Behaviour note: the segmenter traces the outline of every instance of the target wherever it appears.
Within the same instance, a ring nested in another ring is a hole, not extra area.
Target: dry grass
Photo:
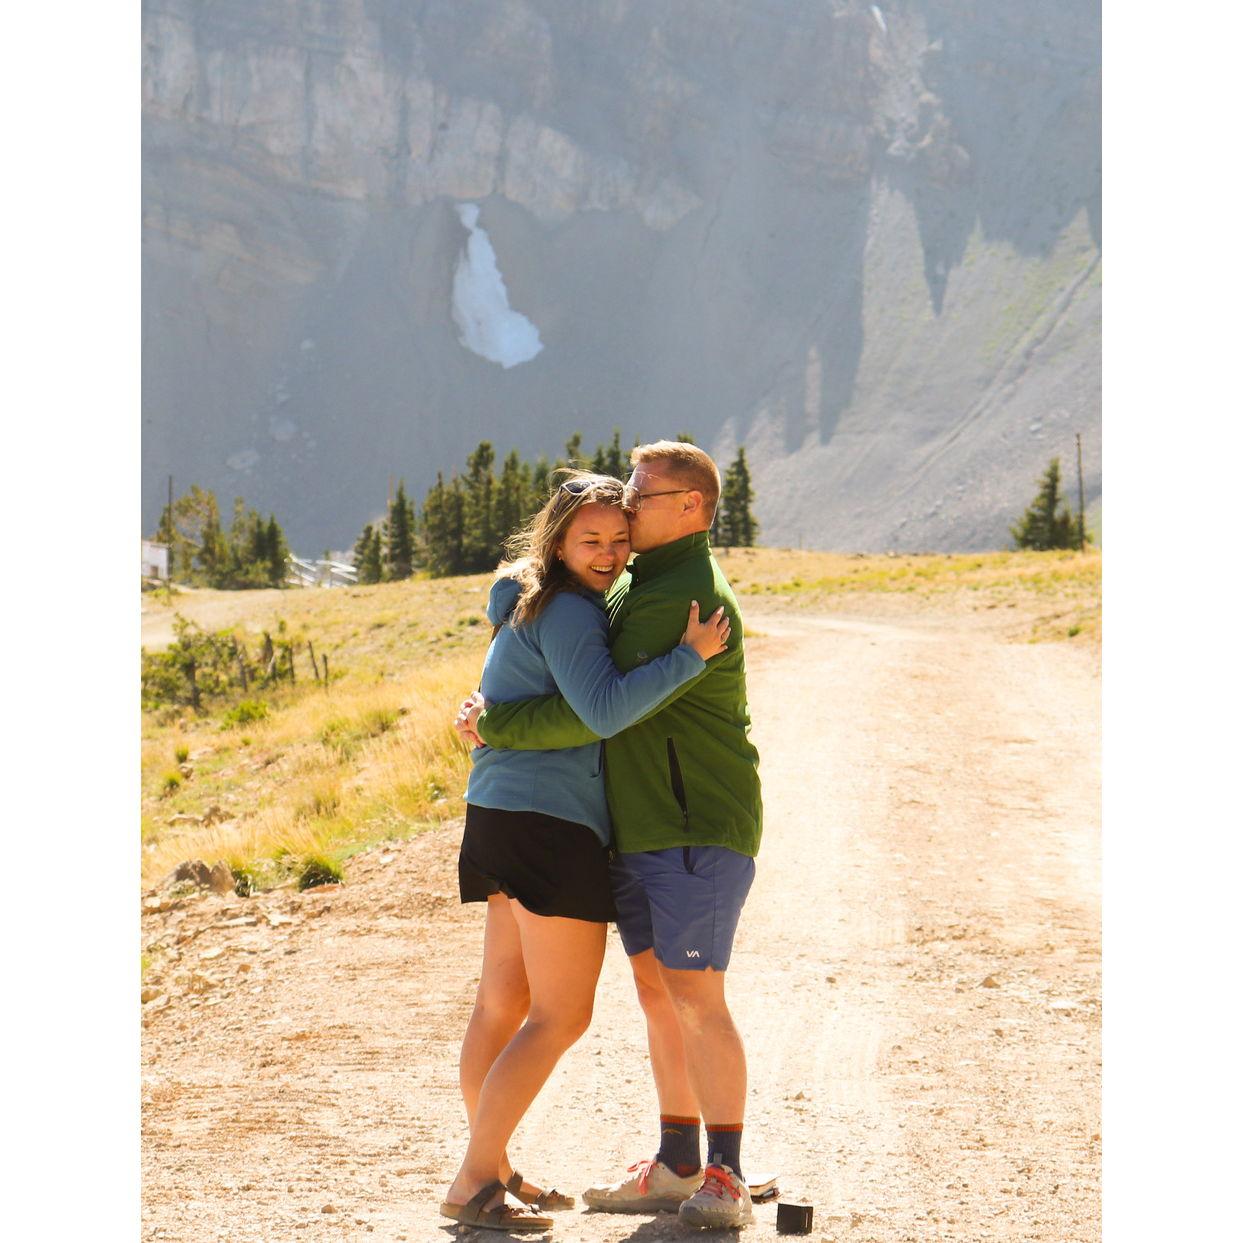
[[[451,710],[477,682],[490,630],[483,615],[490,575],[463,578],[316,591],[178,592],[170,602],[143,597],[144,642],[154,646],[171,639],[174,611],[212,630],[232,626],[255,647],[262,629],[313,640],[318,655],[328,655],[334,679],[328,689],[310,680],[304,641],[297,684],[249,694],[269,707],[265,719],[223,729],[224,700],[197,719],[187,708],[144,715],[142,755],[142,879],[149,886],[186,858],[221,859],[265,885],[285,878],[296,859],[314,853],[339,861],[369,843],[406,835],[461,812],[469,761],[450,727]],[[740,595],[782,607],[824,609],[1012,609],[1019,638],[1099,643],[1101,559],[1099,553],[1002,553],[887,557],[754,548],[724,553],[721,562]],[[222,809],[219,823],[197,823],[213,806]]]
[[[152,885],[185,858],[222,859],[268,883],[284,877],[282,862],[315,853],[339,860],[370,842],[399,837],[460,813],[469,762],[450,725],[453,706],[476,685],[490,630],[483,612],[490,576],[329,591],[189,592],[174,596],[173,607],[144,605],[144,639],[170,638],[173,610],[210,628],[234,627],[254,646],[260,631],[285,623],[286,633],[313,640],[318,655],[328,654],[334,679],[328,689],[312,681],[307,657],[295,686],[250,693],[268,705],[267,718],[228,728],[221,723],[229,704],[221,700],[197,719],[188,709],[145,714],[142,753],[142,880]],[[187,751],[191,774],[169,791],[165,778],[178,770],[178,750]],[[195,823],[215,806],[224,814],[217,823]]]
[[[948,608],[982,611],[1001,608],[1020,609],[1025,637],[1033,641],[1071,641],[1095,645],[1100,642],[1102,557],[1099,551],[1011,552],[944,554],[866,555],[743,548],[726,554],[721,561],[738,594],[774,601],[785,600],[793,607],[840,608],[846,603],[864,602],[871,607]]]

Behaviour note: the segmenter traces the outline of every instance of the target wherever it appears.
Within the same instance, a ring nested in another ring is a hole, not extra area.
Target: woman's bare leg
[[[484,940],[483,961],[475,1005],[463,1041],[460,1059],[460,1084],[468,1120],[472,1127],[480,1088],[499,1053],[518,1030],[526,1017],[529,1005],[529,994],[518,927],[511,911],[509,899],[498,893],[488,898]]]
[[[535,916],[513,900],[509,906],[518,927],[530,997],[527,1020],[494,1061],[478,1092],[467,1153],[446,1197],[450,1203],[463,1204],[499,1174],[508,1140],[563,1053],[585,1032],[590,1022],[595,990],[604,954],[606,925],[567,918]]]

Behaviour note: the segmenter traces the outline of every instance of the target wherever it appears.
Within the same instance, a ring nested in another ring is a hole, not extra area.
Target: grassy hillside
[[[304,654],[294,683],[245,695],[252,708],[238,711],[241,694],[207,701],[201,714],[182,706],[144,712],[142,742],[142,884],[153,885],[184,859],[224,860],[262,887],[285,880],[307,856],[322,855],[337,863],[363,847],[460,814],[469,763],[450,726],[458,700],[476,686],[490,631],[483,612],[490,575],[345,589],[237,592],[177,591],[168,599],[143,596],[143,638],[148,651],[171,642],[175,614],[213,630],[230,628],[254,651],[264,629],[297,639],[300,654],[308,638],[329,661],[331,680],[326,686],[313,680]],[[1099,642],[1101,558],[1097,553],[1023,553],[882,557],[759,549],[725,553],[722,561],[750,616],[786,609],[995,617],[1013,618],[1008,631],[1015,639]]]
[[[722,560],[740,598],[758,598],[764,607],[774,606],[891,613],[1015,610],[1009,637],[1034,641],[1072,640],[1086,645],[1100,642],[1102,557],[1098,551],[1002,552],[964,554],[911,554],[876,556],[784,550],[746,549],[727,553]]]

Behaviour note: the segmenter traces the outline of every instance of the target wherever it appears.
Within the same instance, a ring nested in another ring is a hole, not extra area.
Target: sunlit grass
[[[234,627],[250,646],[284,620],[287,634],[313,642],[318,657],[329,657],[332,681],[326,686],[310,677],[309,654],[301,659],[298,680],[210,703],[202,716],[177,708],[143,714],[141,831],[142,883],[154,884],[185,859],[222,860],[261,887],[294,878],[300,861],[316,855],[338,864],[366,844],[404,837],[461,813],[469,761],[450,724],[457,702],[477,685],[489,634],[484,611],[490,575],[329,590],[233,592],[179,591],[168,602],[143,596],[145,634],[158,642],[174,610],[210,629]],[[956,594],[974,610],[1020,608],[1033,641],[1100,642],[1101,557],[1098,552],[872,556],[755,548],[721,554],[721,564],[744,602],[765,600],[829,611],[846,601],[905,600],[911,608]],[[264,711],[235,711],[242,699],[263,703]],[[762,639],[763,625],[744,633]]]
[[[333,679],[327,687],[312,680],[308,655],[295,684],[251,690],[245,699],[264,702],[266,713],[237,712],[238,701],[215,701],[198,718],[189,708],[144,713],[142,752],[142,880],[152,885],[186,858],[220,859],[261,885],[294,877],[300,862],[315,855],[336,863],[370,842],[404,837],[460,813],[470,761],[450,725],[455,706],[477,683],[489,633],[483,611],[490,575],[435,581],[413,581],[369,588],[272,592],[178,592],[171,602],[177,611],[209,628],[235,627],[252,645],[284,619],[287,633],[313,641],[318,656],[328,655]],[[165,621],[162,601],[150,617],[156,631]]]
[[[931,601],[959,594],[977,610],[1022,606],[1026,613],[1037,612],[1029,637],[1037,641],[1059,640],[1092,643],[1100,641],[1102,557],[1099,551],[1007,552],[945,554],[864,555],[763,549],[732,551],[721,560],[745,606],[746,598],[785,600],[797,606],[832,608],[835,601],[868,597],[909,597]]]

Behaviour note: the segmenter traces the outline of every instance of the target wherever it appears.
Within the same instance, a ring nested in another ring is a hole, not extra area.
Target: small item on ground
[[[812,1205],[779,1202],[777,1206],[777,1233],[782,1234],[808,1234],[812,1230],[814,1210]]]
[[[777,1199],[780,1194],[777,1174],[765,1173],[757,1177],[748,1178],[747,1183],[753,1204],[768,1203]]]

